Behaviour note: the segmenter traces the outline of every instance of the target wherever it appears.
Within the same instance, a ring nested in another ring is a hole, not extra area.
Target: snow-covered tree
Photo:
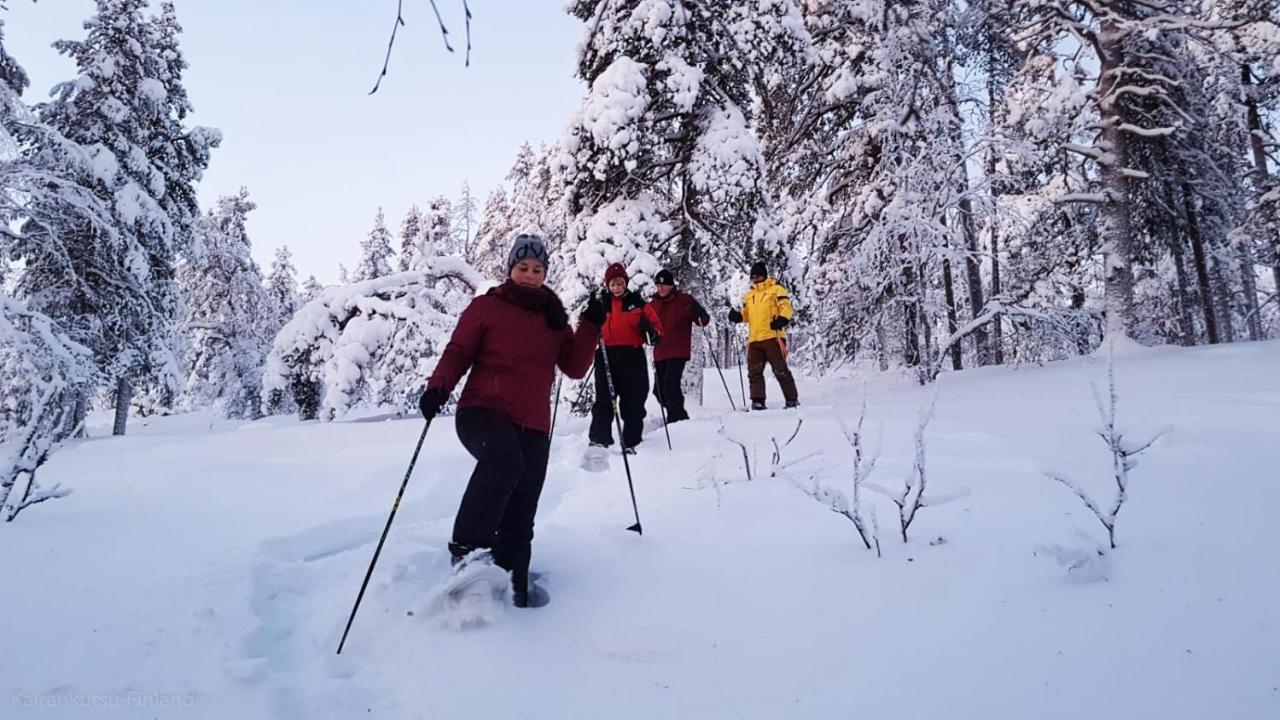
[[[200,225],[201,254],[184,265],[180,272],[184,301],[183,324],[188,336],[185,390],[182,403],[188,408],[213,407],[228,417],[257,417],[261,404],[261,371],[275,320],[276,306],[264,286],[260,270],[251,257],[251,243],[245,228],[246,216],[256,207],[243,188],[238,195],[222,197]]]
[[[465,257],[471,247],[478,223],[478,211],[476,198],[472,191],[468,182],[464,180],[460,189],[458,197],[452,206],[451,224],[454,235],[453,245],[458,253]]]
[[[762,150],[751,128],[754,105],[752,78],[779,56],[805,51],[809,39],[793,2],[638,0],[623,1],[575,0],[568,10],[589,28],[579,52],[578,75],[589,84],[586,98],[569,123],[555,165],[565,187],[569,224],[566,247],[577,248],[579,281],[587,287],[597,285],[606,262],[619,261],[630,266],[642,287],[657,266],[672,266],[692,289],[710,291],[727,300],[730,277],[760,256],[782,257],[770,210]],[[632,232],[623,246],[595,247],[622,237],[608,227],[617,220],[626,223]]]
[[[451,202],[445,196],[438,196],[431,200],[422,216],[422,230],[418,250],[419,265],[412,269],[421,269],[423,263],[428,258],[438,255],[461,255],[462,248],[457,245],[451,224]]]
[[[315,299],[323,288],[314,275],[309,275],[306,281],[303,282],[301,293],[299,299],[298,306],[308,303]]]
[[[64,496],[70,492],[59,485],[43,489],[37,479],[37,472],[61,442],[76,432],[73,397],[83,394],[82,387],[93,383],[95,371],[90,351],[72,340],[47,316],[34,312],[0,293],[0,399],[0,501],[0,517],[11,522],[22,510],[36,504]]]
[[[93,351],[105,378],[115,382],[116,434],[123,434],[135,382],[174,387],[176,363],[169,330],[178,306],[173,276],[175,260],[190,240],[188,229],[196,211],[193,186],[207,162],[209,149],[221,141],[217,131],[199,128],[187,131],[181,122],[189,106],[181,86],[182,57],[177,51],[178,27],[167,4],[159,19],[144,19],[145,0],[97,0],[95,14],[85,23],[86,39],[58,41],[54,46],[76,63],[79,76],[54,88],[54,100],[39,107],[41,120],[90,152],[100,200],[110,206],[115,238],[104,239],[98,229],[75,217],[44,225],[33,233],[40,246],[19,284],[35,310],[47,313]],[[94,267],[112,266],[111,276],[126,275],[120,284],[93,283],[89,294],[67,279],[92,277]]]
[[[262,379],[268,412],[276,412],[293,400],[302,419],[333,419],[362,404],[410,412],[415,406],[419,392],[452,333],[458,316],[478,290],[489,284],[461,258],[437,256],[426,258],[424,270],[399,273],[348,285],[325,288],[316,298],[302,307],[275,338]]]
[[[413,269],[418,252],[422,229],[422,222],[421,211],[417,205],[412,205],[408,211],[402,223],[400,238],[400,251],[398,261],[398,267],[401,272]]]
[[[361,242],[361,255],[360,260],[351,279],[355,282],[373,279],[387,275],[392,272],[391,262],[395,256],[391,243],[391,235],[386,226],[384,211],[379,208],[369,235]]]
[[[486,278],[501,279],[505,274],[505,262],[514,234],[515,223],[507,192],[501,187],[489,193],[476,234],[475,239],[465,256],[466,260]]]
[[[270,272],[266,279],[266,291],[271,310],[271,321],[266,334],[271,338],[292,317],[299,304],[299,296],[296,269],[292,263],[292,255],[286,245],[276,249]]]

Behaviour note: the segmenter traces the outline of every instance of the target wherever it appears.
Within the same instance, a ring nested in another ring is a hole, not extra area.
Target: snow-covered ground
[[[971,371],[943,376],[928,439],[929,486],[939,494],[970,490],[957,501],[920,511],[906,546],[897,538],[896,510],[883,496],[867,495],[880,521],[884,558],[863,549],[852,524],[781,478],[745,481],[742,453],[719,429],[753,447],[766,477],[775,437],[786,440],[800,416],[806,421],[782,461],[823,453],[792,468],[793,480],[847,490],[852,460],[835,415],[855,419],[865,385],[869,445],[883,437],[883,454],[871,482],[896,488],[911,465],[915,417],[930,391],[884,378],[801,382],[802,412],[731,413],[717,377],[708,375],[707,406],[671,429],[672,453],[659,430],[650,433],[632,465],[644,536],[626,532],[632,512],[620,461],[602,475],[580,470],[586,422],[561,416],[540,515],[534,562],[553,598],[546,609],[505,611],[491,627],[461,631],[440,628],[420,610],[446,572],[445,542],[471,463],[447,418],[435,423],[343,656],[333,652],[418,433],[417,419],[306,423],[282,417],[251,423],[213,423],[202,414],[135,422],[127,438],[98,437],[62,450],[42,472],[44,482],[72,485],[73,496],[32,508],[0,531],[0,693],[0,717],[219,718],[958,718],[1280,718],[1280,543],[1274,521],[1280,502],[1280,342],[1193,349],[1152,348],[1117,361],[1121,424],[1136,437],[1173,427],[1141,460],[1118,522],[1118,550],[1099,558],[1106,534],[1077,498],[1041,471],[1066,472],[1100,498],[1111,498],[1110,457],[1093,432],[1098,424],[1089,383],[1105,382],[1106,362],[1082,359],[1041,367]],[[1061,555],[1087,559],[1084,571],[1068,571]]]

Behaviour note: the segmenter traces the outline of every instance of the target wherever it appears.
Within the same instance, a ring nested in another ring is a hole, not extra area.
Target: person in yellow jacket
[[[747,322],[749,329],[747,360],[752,410],[766,410],[766,393],[764,379],[764,366],[768,362],[783,393],[787,409],[799,406],[796,384],[787,364],[786,328],[794,315],[787,290],[768,275],[767,266],[761,261],[751,267],[750,277],[754,287],[745,295],[742,310],[729,310],[728,319],[733,323]]]

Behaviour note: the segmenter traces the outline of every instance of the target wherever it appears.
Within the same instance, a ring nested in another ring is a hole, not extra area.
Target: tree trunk
[[[1192,309],[1193,303],[1183,245],[1183,235],[1175,214],[1170,219],[1167,240],[1174,263],[1176,282],[1176,299],[1178,307],[1181,342],[1182,346],[1194,346],[1197,342],[1197,336]],[[1176,213],[1172,187],[1165,185],[1165,203],[1170,213]]]
[[[949,259],[944,258],[942,262],[944,283],[944,291],[947,308],[948,329],[949,335],[954,336],[958,329],[958,317],[953,288],[953,282],[951,268]],[[953,343],[950,349],[952,360],[953,370],[962,370],[961,343]]]
[[[951,142],[956,150],[957,181],[960,200],[958,204],[960,226],[966,250],[965,263],[967,286],[972,320],[983,312],[984,301],[978,259],[978,242],[973,215],[972,204],[969,194],[970,184],[965,162],[960,153],[964,141],[961,125],[957,123],[952,126]],[[986,328],[976,328],[973,333],[976,365],[990,364],[990,350]],[[955,309],[949,263],[944,261],[944,278],[947,284],[948,315],[954,331],[958,319],[955,315]],[[957,115],[959,115],[955,86],[950,66],[945,75],[950,102],[957,107]],[[955,369],[960,369],[960,349],[958,346],[952,350]]]
[[[960,201],[961,228],[965,242],[965,272],[972,319],[981,315],[985,307],[985,301],[981,278],[979,259],[979,243],[970,200],[966,197]],[[975,349],[976,365],[989,365],[992,361],[992,352],[986,328],[980,328],[973,332]],[[992,221],[994,237],[994,217]]]
[[[1264,137],[1268,135],[1263,125],[1255,94],[1251,87],[1253,83],[1251,68],[1245,63],[1241,68],[1242,74],[1242,83],[1245,88],[1245,100],[1251,151],[1257,176],[1256,187],[1263,188],[1267,186],[1270,175],[1264,144]],[[1276,291],[1280,294],[1280,234],[1271,238],[1271,252],[1272,270]]]
[[[115,413],[113,429],[113,435],[119,436],[126,434],[126,427],[133,390],[132,380],[126,377],[118,378],[115,394]]]
[[[1170,243],[1174,262],[1177,286],[1176,298],[1178,303],[1180,332],[1183,346],[1192,346],[1196,344],[1196,333],[1192,310],[1192,299],[1188,276],[1185,265],[1185,259],[1180,234],[1175,231]]]
[[[1100,181],[1106,198],[1099,208],[1099,231],[1104,257],[1106,337],[1122,336],[1130,337],[1135,324],[1134,277],[1132,269],[1133,241],[1130,224],[1130,197],[1128,177],[1122,172],[1127,164],[1127,147],[1125,134],[1119,127],[1123,121],[1109,97],[1120,80],[1124,34],[1111,19],[1101,22],[1099,37],[1101,46],[1099,95],[1105,99],[1099,103],[1100,119],[1102,126],[1100,144],[1111,156],[1109,161],[1100,163]]]
[[[1184,182],[1182,188],[1184,217],[1192,249],[1197,281],[1198,294],[1209,344],[1218,344],[1220,340],[1217,324],[1215,305],[1209,279],[1208,266],[1203,241],[1200,234],[1190,186]]]
[[[87,390],[82,387],[76,387],[71,390],[67,399],[69,410],[65,415],[65,421],[62,435],[68,438],[81,438],[85,436],[84,422],[87,411]]]
[[[998,206],[999,196],[994,180],[997,169],[995,152],[989,148],[986,157],[986,170],[988,183],[991,188],[991,216],[989,224],[991,261],[991,299],[999,300],[1002,289],[1001,284],[999,252],[999,239],[996,214]],[[992,333],[989,345],[990,351],[990,361],[998,365],[1003,364],[1002,327],[1001,316],[997,313],[992,319]],[[989,49],[987,57],[987,84],[988,105],[992,123],[994,125],[999,106],[996,99],[995,82],[993,78],[993,57]],[[974,259],[973,267],[969,269],[971,274],[978,274],[976,254],[971,251],[971,255]],[[976,304],[973,310],[975,317],[978,311]],[[989,46],[994,47],[994,39]],[[976,234],[974,239],[976,251]],[[979,282],[978,287],[980,292],[981,286]]]
[[[1261,308],[1259,303],[1255,275],[1254,265],[1248,253],[1241,250],[1238,258],[1243,290],[1243,310],[1245,315],[1247,332],[1251,341],[1257,341],[1262,339],[1261,319]]]
[[[901,271],[903,284],[902,301],[904,325],[903,354],[904,364],[908,367],[914,368],[919,366],[921,361],[919,327],[919,298],[915,296],[916,285],[912,263],[905,257],[905,241],[902,245],[903,254]]]
[[[1216,298],[1218,329],[1223,342],[1228,343],[1235,342],[1235,331],[1233,321],[1233,310],[1232,293],[1223,270],[1221,261],[1216,255],[1211,258],[1210,267],[1211,281]]]

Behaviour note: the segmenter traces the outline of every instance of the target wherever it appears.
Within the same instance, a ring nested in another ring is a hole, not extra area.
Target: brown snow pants
[[[747,362],[751,401],[763,402],[766,397],[764,378],[764,368],[766,363],[770,366],[786,401],[798,401],[797,388],[792,374],[787,366],[784,340],[777,338],[748,343],[747,354]]]

